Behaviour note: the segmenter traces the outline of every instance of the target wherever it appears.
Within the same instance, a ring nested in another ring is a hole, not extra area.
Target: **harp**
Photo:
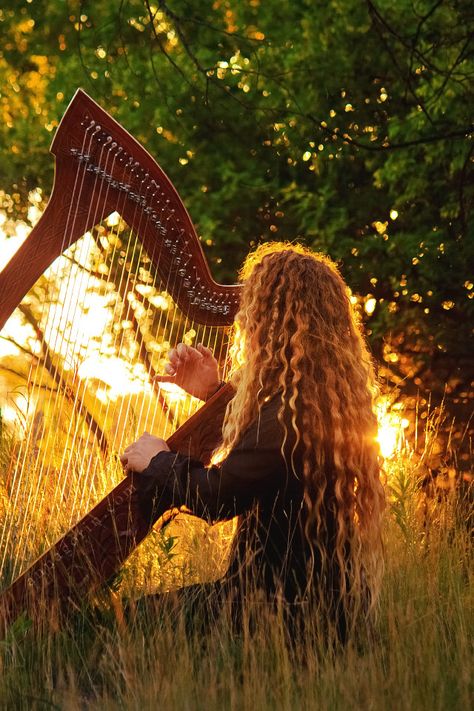
[[[54,605],[78,603],[89,590],[112,575],[152,527],[142,515],[134,476],[123,479],[115,454],[145,429],[166,438],[173,450],[186,452],[207,462],[217,440],[231,389],[225,386],[205,405],[174,391],[154,388],[151,378],[162,368],[169,346],[179,341],[209,345],[219,359],[225,379],[228,329],[237,311],[240,287],[215,283],[191,220],[170,180],[143,147],[83,91],[78,89],[61,121],[50,149],[55,157],[55,179],[51,197],[39,221],[0,274],[0,376],[2,413],[15,412],[21,426],[11,427],[3,453],[0,487],[0,580],[4,618],[12,619],[23,610],[44,612]]]

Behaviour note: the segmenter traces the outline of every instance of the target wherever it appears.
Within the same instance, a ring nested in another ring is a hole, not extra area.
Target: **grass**
[[[428,710],[464,709],[471,708],[472,632],[473,606],[469,508],[456,487],[427,498],[419,488],[416,463],[405,455],[389,465],[387,489],[390,501],[385,530],[386,568],[379,618],[371,636],[362,632],[358,641],[335,654],[325,648],[315,628],[296,649],[286,640],[278,618],[261,613],[256,627],[235,638],[224,617],[204,636],[186,630],[184,615],[178,609],[166,615],[150,606],[123,619],[121,612],[121,593],[129,596],[150,589],[151,575],[155,589],[170,584],[170,580],[190,582],[209,571],[209,552],[219,548],[219,537],[210,531],[191,530],[184,521],[166,538],[156,538],[160,564],[152,569],[132,561],[119,593],[106,592],[59,630],[50,625],[36,632],[25,618],[16,621],[0,644],[0,709],[160,709],[307,709]],[[184,564],[194,548],[194,565]],[[222,566],[222,553],[217,552],[218,565]]]

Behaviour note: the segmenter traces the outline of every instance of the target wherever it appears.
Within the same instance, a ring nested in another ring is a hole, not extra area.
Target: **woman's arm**
[[[263,406],[258,417],[243,436],[240,442],[220,464],[205,468],[203,464],[184,455],[164,450],[155,455],[140,475],[138,483],[142,501],[148,515],[159,514],[168,506],[186,506],[197,516],[214,520],[225,520],[249,510],[255,502],[275,495],[286,477],[287,467],[282,451],[284,433],[277,416],[281,402],[279,397],[275,397]]]

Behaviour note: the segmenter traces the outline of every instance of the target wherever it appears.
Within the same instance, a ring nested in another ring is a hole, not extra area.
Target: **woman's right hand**
[[[165,375],[154,376],[154,383],[174,383],[191,395],[205,401],[213,395],[219,387],[220,383],[217,361],[213,355],[212,351],[201,344],[194,347],[179,343],[176,348],[169,351],[168,356],[169,361],[165,367]]]

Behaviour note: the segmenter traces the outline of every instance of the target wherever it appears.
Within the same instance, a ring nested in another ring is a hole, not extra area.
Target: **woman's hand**
[[[196,348],[180,343],[168,353],[169,362],[165,367],[166,375],[155,376],[154,383],[174,383],[191,395],[205,401],[215,393],[220,384],[218,369],[218,364],[210,349],[198,344]]]
[[[140,473],[147,468],[152,458],[161,451],[170,451],[168,446],[164,440],[145,432],[137,441],[127,447],[124,452],[120,457],[122,464],[127,472],[136,472]]]

